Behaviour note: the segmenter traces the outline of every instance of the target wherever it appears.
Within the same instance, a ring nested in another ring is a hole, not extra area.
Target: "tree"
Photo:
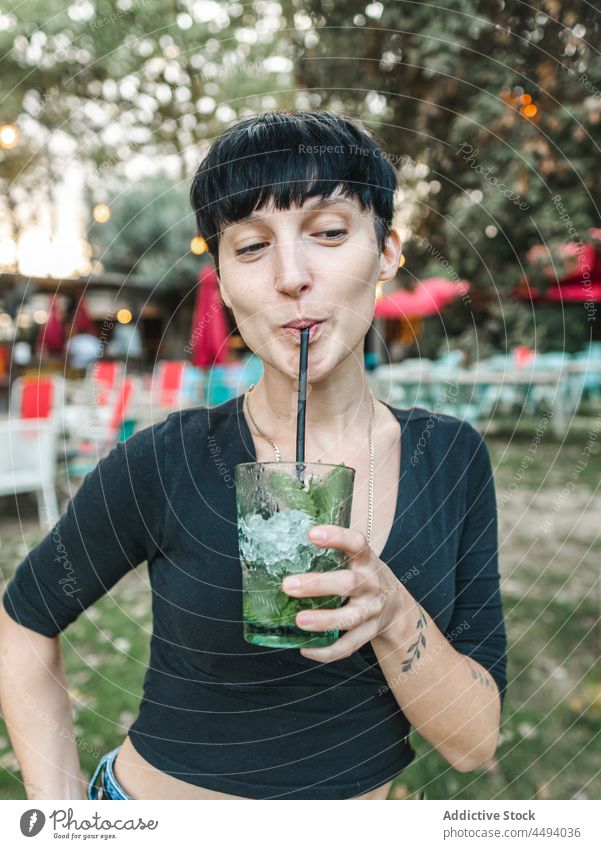
[[[110,201],[111,216],[108,222],[91,226],[90,235],[95,256],[107,271],[136,276],[163,290],[180,290],[193,287],[197,279],[202,260],[190,250],[191,237],[194,233],[194,218],[188,199],[187,186],[172,182],[166,175],[126,184],[122,191],[114,193]]]
[[[20,227],[35,223],[50,189],[72,159],[86,166],[86,182],[93,198],[107,200],[107,179],[116,174],[122,181],[131,179],[132,165],[148,169],[148,164],[167,159],[175,180],[186,180],[200,159],[203,145],[234,119],[275,106],[272,90],[280,90],[278,105],[293,102],[287,36],[277,34],[281,23],[273,4],[176,0],[121,0],[117,2],[76,0],[59,9],[49,0],[29,0],[26,7],[14,1],[4,5],[0,20],[0,73],[5,94],[0,109],[0,123],[13,122],[21,129],[18,147],[0,152],[0,187],[7,199],[2,210],[6,230],[16,232]]]
[[[545,314],[507,296],[523,275],[526,253],[534,246],[586,240],[588,227],[598,226],[601,180],[598,165],[601,119],[601,92],[593,81],[601,78],[601,60],[598,50],[600,21],[591,3],[548,0],[538,3],[443,0],[434,5],[410,2],[368,3],[351,0],[305,0],[286,4],[289,21],[302,26],[293,38],[296,77],[308,100],[319,109],[330,105],[361,118],[378,133],[393,161],[404,162],[398,173],[406,201],[413,200],[413,218],[407,240],[402,279],[422,278],[434,273],[471,279],[474,299],[487,305],[478,315],[478,337],[464,311],[462,345],[481,356],[497,346],[535,340],[541,350],[559,344],[554,319],[547,328]],[[598,321],[590,323],[580,311],[580,344],[599,330]],[[559,211],[559,201],[569,213],[571,229]],[[441,335],[440,348],[448,344]]]

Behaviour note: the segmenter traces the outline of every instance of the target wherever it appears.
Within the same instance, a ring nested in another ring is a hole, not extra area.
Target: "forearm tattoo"
[[[427,624],[424,611],[418,603],[419,617],[416,626],[418,630],[417,639],[413,644],[408,647],[407,651],[410,655],[410,657],[403,661],[402,671],[406,672],[410,670],[415,659],[420,659],[420,644],[422,647],[422,651],[426,644],[426,639],[424,634],[424,630]]]
[[[481,670],[475,668],[468,663],[473,678],[479,681],[479,683],[487,687],[491,687],[495,686],[488,674],[484,674]]]

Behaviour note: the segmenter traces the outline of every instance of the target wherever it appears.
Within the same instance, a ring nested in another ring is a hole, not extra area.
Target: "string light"
[[[12,149],[18,144],[19,138],[19,132],[17,127],[13,124],[5,124],[0,127],[0,146],[4,149]]]
[[[105,204],[99,204],[94,207],[93,211],[93,215],[94,219],[97,223],[107,223],[111,216],[111,212],[109,206]]]
[[[512,89],[503,89],[500,93],[501,99],[509,106],[519,111],[525,117],[532,118],[538,114],[539,109],[535,104],[531,95],[524,92],[521,87],[517,86]]]
[[[538,112],[538,108],[533,104],[529,104],[524,106],[520,111],[524,116],[530,118],[535,116]]]
[[[207,251],[208,247],[204,239],[198,236],[192,239],[190,243],[190,249],[193,254],[199,255]]]

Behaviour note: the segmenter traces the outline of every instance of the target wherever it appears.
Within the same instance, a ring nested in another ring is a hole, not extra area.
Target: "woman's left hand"
[[[409,594],[387,564],[380,560],[367,544],[366,536],[361,532],[336,525],[318,525],[309,531],[309,540],[320,547],[341,549],[348,555],[348,568],[326,572],[307,572],[283,578],[282,590],[294,598],[336,595],[348,598],[348,602],[338,609],[323,609],[299,612],[296,617],[296,626],[311,632],[337,630],[345,630],[345,634],[329,646],[305,648],[300,650],[303,656],[324,662],[339,660],[348,657],[364,645],[385,631],[409,607]],[[325,532],[325,539],[316,539],[315,533],[318,529]]]

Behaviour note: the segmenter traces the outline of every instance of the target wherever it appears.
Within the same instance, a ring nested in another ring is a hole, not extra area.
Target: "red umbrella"
[[[97,335],[96,328],[89,315],[87,305],[84,294],[82,292],[78,298],[75,309],[74,328],[76,333],[85,333],[93,335]]]
[[[559,250],[559,260],[554,264],[548,248],[541,245],[535,245],[528,252],[527,257],[530,263],[539,265],[549,282],[546,291],[542,292],[530,284],[527,276],[523,277],[512,293],[516,297],[540,303],[569,301],[576,302],[597,301],[601,300],[601,251],[596,243],[575,243],[571,242],[561,246]],[[601,236],[601,229],[589,229],[589,234],[594,238]],[[563,266],[562,275],[558,277],[557,266],[560,262]]]
[[[558,281],[558,285],[563,288],[566,284],[579,283],[582,279],[599,281],[601,277],[601,253],[595,243],[568,243],[560,248],[560,255],[563,261],[566,272]]]
[[[384,294],[375,304],[374,318],[416,318],[436,314],[449,303],[468,292],[470,288],[469,281],[461,280],[455,282],[440,278],[433,277],[419,281],[413,291],[397,290],[388,295]]]
[[[39,354],[48,353],[62,353],[64,344],[64,329],[62,323],[61,316],[56,298],[53,298],[50,309],[50,313],[46,323],[38,335],[37,344],[37,351]]]
[[[554,301],[569,301],[576,302],[601,301],[601,281],[586,285],[581,283],[576,283],[564,285],[549,290],[546,294],[547,300]]]
[[[192,355],[192,364],[197,367],[204,367],[227,362],[229,330],[224,308],[219,294],[217,276],[214,266],[208,265],[203,268],[200,273],[192,329],[190,346]]]

